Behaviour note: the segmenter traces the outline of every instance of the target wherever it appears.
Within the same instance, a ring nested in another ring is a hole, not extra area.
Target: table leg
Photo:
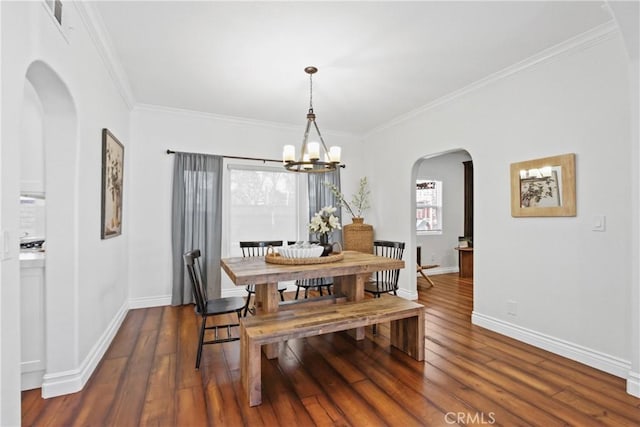
[[[334,295],[341,295],[346,297],[348,301],[359,301],[364,299],[364,287],[365,281],[369,279],[370,275],[368,272],[364,274],[360,274],[345,276],[338,276],[334,277]],[[364,327],[360,327],[349,331],[347,333],[357,340],[361,340],[365,338],[365,334]]]
[[[261,314],[277,312],[279,305],[278,282],[273,283],[261,284],[255,286],[255,301],[256,315]],[[278,343],[274,344],[263,345],[263,351],[269,360],[277,357],[278,349]]]

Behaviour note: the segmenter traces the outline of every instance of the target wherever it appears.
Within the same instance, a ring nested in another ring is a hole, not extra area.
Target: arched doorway
[[[461,238],[470,240],[469,245],[473,243],[473,196],[472,181],[473,177],[471,156],[467,151],[460,149],[425,156],[417,160],[413,167],[412,182],[416,189],[412,203],[416,210],[416,260],[418,265],[434,267],[424,271],[429,275],[456,272],[459,268],[459,251],[455,250]]]
[[[46,210],[46,244],[44,308],[44,338],[46,366],[42,390],[43,397],[51,396],[50,387],[55,388],[56,379],[49,377],[47,373],[68,371],[74,369],[77,363],[77,320],[76,316],[77,296],[77,223],[76,219],[77,169],[77,116],[73,98],[68,88],[56,72],[47,64],[41,61],[35,61],[27,68],[25,84],[31,85],[42,105],[42,135],[44,147]]]

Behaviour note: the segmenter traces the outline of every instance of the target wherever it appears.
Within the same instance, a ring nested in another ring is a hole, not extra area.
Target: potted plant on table
[[[365,211],[370,208],[370,191],[368,187],[368,182],[366,177],[362,177],[359,182],[358,191],[352,197],[350,205],[335,184],[326,182],[324,183],[332,192],[339,204],[347,209],[352,217],[352,224],[345,225],[343,230],[344,250],[353,250],[368,253],[373,253],[373,227],[368,224],[364,224],[364,219],[362,216]]]
[[[369,198],[370,196],[370,191],[368,187],[368,182],[366,177],[362,177],[360,180],[358,190],[352,197],[351,201],[351,205],[347,202],[343,194],[339,190],[335,184],[327,182],[324,183],[332,192],[339,204],[347,209],[351,215],[353,223],[363,223],[364,221],[362,214],[370,208]]]
[[[337,209],[332,206],[327,206],[318,211],[311,219],[309,226],[309,231],[316,234],[321,245],[324,246],[324,250],[321,256],[328,256],[332,251],[332,245],[329,244],[329,235],[336,229],[341,229],[340,218],[334,215]]]

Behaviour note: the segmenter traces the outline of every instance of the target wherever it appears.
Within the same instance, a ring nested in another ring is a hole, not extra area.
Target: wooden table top
[[[230,278],[236,285],[241,286],[252,284],[272,283],[290,280],[324,277],[345,276],[359,274],[367,274],[384,270],[401,269],[405,267],[404,261],[353,251],[344,251],[344,258],[339,261],[321,264],[301,265],[286,265],[266,263],[264,257],[238,257],[221,259],[221,266]]]

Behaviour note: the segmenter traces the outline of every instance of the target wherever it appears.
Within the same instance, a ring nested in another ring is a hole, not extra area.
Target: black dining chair
[[[265,256],[269,247],[280,247],[284,244],[282,240],[273,240],[269,241],[240,241],[239,243],[243,257],[248,257]],[[246,285],[246,290],[248,294],[244,310],[245,317],[249,311],[251,297],[255,295],[255,284]],[[279,292],[281,301],[284,301],[284,292],[287,288],[285,284],[278,284],[278,292]],[[251,310],[252,314],[253,310]]]
[[[398,282],[400,270],[397,269],[393,270],[387,270],[375,272],[371,281],[365,283],[365,292],[372,294],[374,298],[379,298],[382,294],[391,293],[397,296]],[[402,259],[405,246],[405,242],[400,242],[377,240],[373,244],[375,255],[400,260]],[[373,325],[373,333],[376,334],[376,325]]]
[[[365,284],[365,291],[371,294],[376,298],[385,293],[392,293],[397,296],[398,282],[400,269],[392,270],[378,271],[372,276],[372,280]],[[381,256],[401,260],[405,247],[405,242],[384,241],[378,240],[374,242],[374,255]]]
[[[195,302],[195,312],[202,318],[200,328],[196,362],[195,368],[199,369],[203,345],[208,344],[214,344],[235,341],[239,340],[239,332],[232,336],[232,328],[239,327],[239,323],[242,313],[245,303],[244,299],[240,297],[228,297],[213,299],[207,297],[206,285],[203,281],[199,258],[202,255],[200,249],[196,249],[186,252],[183,257],[192,286],[192,291]],[[207,318],[215,316],[226,315],[235,312],[237,316],[238,323],[232,323],[218,324],[207,326]],[[212,330],[214,334],[213,339],[205,341],[205,331]],[[221,334],[220,330],[227,331]]]
[[[320,296],[324,296],[323,289],[325,289],[328,295],[332,295],[331,288],[333,284],[332,278],[314,278],[310,279],[300,279],[296,280],[296,285],[297,287],[295,295],[295,299],[298,299],[300,290],[304,288],[304,299],[307,299],[309,290],[314,288],[318,291]]]

